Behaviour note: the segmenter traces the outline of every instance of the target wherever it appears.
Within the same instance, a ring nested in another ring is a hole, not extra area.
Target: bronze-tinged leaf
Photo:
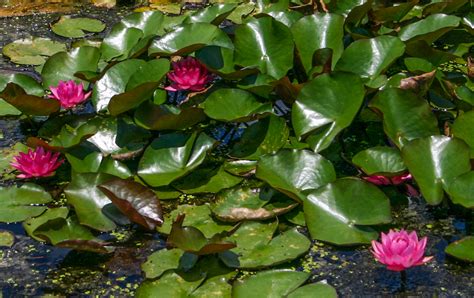
[[[243,220],[264,220],[269,219],[274,217],[288,212],[300,204],[295,203],[287,206],[271,209],[262,208],[254,209],[243,207],[238,207],[230,209],[227,213],[223,214],[216,214],[216,216],[220,220],[227,222],[237,222]]]
[[[107,245],[111,244],[110,243],[104,242],[99,242],[91,240],[68,240],[60,242],[55,245],[59,247],[74,249],[75,250],[87,251],[97,253],[106,254],[111,253],[116,249]]]
[[[416,76],[409,77],[401,80],[400,82],[400,86],[398,86],[402,89],[411,89],[416,93],[420,94],[421,95],[425,94],[428,90],[435,76],[437,70],[433,70],[433,71]]]
[[[216,234],[209,239],[207,239],[201,231],[194,227],[183,227],[183,223],[185,218],[185,214],[179,214],[174,222],[173,222],[171,231],[167,241],[167,248],[175,247],[196,255],[204,255],[217,253],[226,251],[237,246],[235,243],[228,241],[224,241],[223,238],[228,237],[236,231],[239,225],[236,225],[231,231],[219,233]]]
[[[150,230],[154,230],[157,225],[161,225],[163,222],[163,216],[160,202],[154,192],[142,184],[130,180],[126,180],[117,178],[100,185],[98,187],[129,219],[134,222]]]
[[[287,76],[286,76],[281,79],[277,81],[273,84],[276,92],[286,103],[293,104],[302,88],[303,85],[301,84],[296,85],[292,84]]]
[[[61,152],[64,150],[64,147],[56,146],[52,146],[48,144],[48,143],[41,139],[36,137],[28,137],[26,141],[27,146],[32,148],[41,147],[50,151]]]
[[[59,101],[52,99],[40,97],[32,95],[28,95],[24,89],[20,86],[14,83],[8,83],[4,90],[0,94],[0,98],[2,98],[7,102],[12,105],[23,113],[28,115],[39,116],[47,116],[55,112],[59,111],[60,107]]]
[[[467,62],[467,69],[469,78],[474,78],[474,58],[472,57],[468,57]]]

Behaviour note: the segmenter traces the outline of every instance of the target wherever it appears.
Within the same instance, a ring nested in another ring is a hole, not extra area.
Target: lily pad
[[[273,155],[262,156],[258,162],[256,176],[270,184],[274,188],[301,202],[304,196],[302,193],[307,190],[316,189],[336,179],[336,174],[334,168],[330,162],[320,155],[307,150],[280,150],[277,154]]]
[[[447,188],[454,178],[471,170],[469,148],[466,143],[459,139],[442,136],[432,136],[414,140],[403,147],[402,152],[402,156],[410,172],[420,188],[421,192],[428,203],[434,205],[441,203],[444,195],[444,190]]]
[[[468,236],[458,241],[452,242],[454,243],[449,244],[445,251],[448,254],[456,258],[461,260],[470,262],[474,262],[474,237],[470,236]]]
[[[50,194],[44,190],[41,186],[29,183],[25,183],[20,187],[0,187],[0,222],[12,223],[22,221],[31,217],[37,216],[44,212],[47,208],[47,207],[43,205],[52,201]]]
[[[451,181],[448,186],[446,190],[449,195],[451,199],[454,203],[459,204],[467,208],[474,208],[474,198],[472,194],[474,193],[474,171],[471,171],[458,176]]]
[[[472,129],[474,126],[474,111],[469,111],[457,117],[452,126],[451,132],[453,136],[461,139],[465,141],[469,145],[471,158],[474,158],[474,130]]]
[[[223,189],[232,187],[240,183],[244,179],[230,174],[221,167],[210,166],[199,168],[189,174],[174,182],[173,182],[172,186],[185,193],[191,194],[200,193],[216,193]]]
[[[193,135],[177,133],[163,135],[156,139],[147,147],[139,164],[138,171],[138,175],[144,179],[146,183],[154,187],[167,185],[171,182],[187,174],[201,164],[204,160],[208,151],[214,146],[215,140],[203,133],[199,134],[195,133]]]
[[[299,288],[294,291],[287,296],[289,298],[308,298],[317,297],[334,298],[338,297],[336,290],[331,286],[323,282],[319,282],[317,283],[309,284]]]
[[[0,97],[23,113],[27,115],[42,116],[47,116],[60,110],[60,106],[59,101],[53,99],[36,96],[32,95],[28,95],[23,88],[18,85],[14,83],[8,83],[4,90],[0,93]]]
[[[163,249],[153,253],[148,257],[146,262],[141,265],[142,269],[145,273],[146,278],[151,279],[159,277],[166,271],[170,269],[177,269],[179,266],[179,261],[185,251],[178,249]]]
[[[295,290],[309,278],[310,274],[303,272],[299,272],[286,269],[281,269],[279,270],[272,270],[260,272],[245,279],[240,281],[236,281],[233,286],[232,297],[238,298],[259,297],[266,297],[270,298],[285,297]]]
[[[61,16],[61,18],[51,26],[52,31],[56,34],[65,37],[74,38],[78,38],[83,37],[87,34],[85,31],[94,33],[101,32],[105,29],[105,24],[99,20],[90,18],[72,18],[68,16]]]
[[[11,232],[5,231],[0,231],[0,247],[12,247],[15,241],[15,237]]]
[[[44,64],[47,58],[59,52],[66,51],[66,45],[62,43],[58,42],[45,38],[32,38],[28,39],[22,39],[6,45],[3,47],[2,54],[10,58],[12,62],[19,64],[34,65],[40,65]]]
[[[461,20],[459,17],[453,15],[437,14],[433,14],[421,20],[401,28],[399,34],[399,38],[403,41],[408,41],[425,40],[429,45],[436,40],[441,36],[452,29],[458,26]]]
[[[309,231],[312,238],[332,243],[338,245],[351,245],[364,243],[368,243],[377,237],[377,232],[365,226],[387,223],[391,222],[391,217],[390,202],[384,193],[375,186],[362,180],[354,178],[343,178],[337,180],[309,193],[304,202],[304,212]]]
[[[140,285],[136,292],[136,297],[140,298],[157,297],[157,296],[164,297],[187,297],[205,280],[205,273],[200,274],[190,273],[191,274],[181,273],[179,274],[174,271],[169,271],[164,273],[160,279],[151,281],[146,281]]]
[[[57,208],[49,208],[43,213],[40,216],[28,219],[23,222],[23,227],[29,236],[39,241],[43,241],[45,240],[35,235],[36,230],[43,225],[51,221],[61,219],[66,219],[69,213],[69,209],[66,207],[61,207]]]
[[[35,232],[36,236],[40,237],[47,240],[54,245],[63,242],[73,240],[90,240],[94,239],[94,236],[90,230],[84,226],[80,225],[76,217],[67,217],[69,218],[50,221],[44,224],[38,228]]]
[[[373,175],[379,173],[397,173],[406,170],[406,167],[404,163],[399,150],[395,148],[389,147],[378,146],[367,149],[358,153],[353,157],[352,162],[363,170],[367,175]]]
[[[184,108],[180,108],[173,105],[158,105],[146,100],[145,102],[138,107],[135,111],[134,117],[137,124],[147,129],[160,131],[167,130],[182,130],[192,126],[205,120],[206,116],[204,112],[201,108],[194,107]]]

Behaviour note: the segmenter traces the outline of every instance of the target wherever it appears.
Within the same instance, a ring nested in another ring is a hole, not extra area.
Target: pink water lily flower
[[[399,185],[403,183],[412,179],[412,177],[410,173],[406,173],[406,174],[399,175],[392,177],[388,177],[381,175],[372,175],[367,177],[363,177],[363,179],[376,185]]]
[[[420,240],[418,240],[417,232],[413,231],[409,234],[403,229],[399,231],[390,230],[388,234],[381,233],[381,242],[372,241],[372,249],[371,251],[377,260],[381,263],[387,265],[387,269],[394,271],[402,271],[411,267],[425,264],[433,258],[432,256],[424,257],[425,249],[427,242],[427,237],[424,237]]]
[[[84,91],[84,87],[82,82],[78,84],[73,80],[70,80],[66,82],[62,81],[59,81],[58,87],[50,86],[50,89],[52,93],[49,97],[58,100],[60,103],[62,108],[69,109],[77,105],[86,101],[91,95],[91,91],[86,93]]]
[[[165,88],[166,90],[171,91],[189,90],[190,91],[200,91],[204,89],[206,85],[212,80],[212,75],[209,74],[205,66],[196,59],[192,57],[188,57],[172,63],[174,69],[167,74],[168,79],[171,81],[171,85]]]
[[[43,147],[37,147],[35,150],[29,149],[27,153],[20,152],[17,156],[13,157],[13,160],[10,165],[23,173],[17,176],[19,178],[46,177],[54,175],[55,170],[62,164],[64,160],[59,160],[60,152],[54,153],[50,151],[46,151]]]

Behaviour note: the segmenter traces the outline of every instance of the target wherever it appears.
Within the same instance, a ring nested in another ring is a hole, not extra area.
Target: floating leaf
[[[208,151],[214,146],[215,140],[202,133],[198,135],[195,132],[193,135],[177,133],[163,135],[156,139],[147,147],[139,164],[138,171],[138,175],[144,179],[146,183],[154,187],[159,186],[167,185],[174,180],[187,174],[201,164],[204,160]]]
[[[66,45],[62,43],[56,42],[46,38],[32,38],[30,39],[22,39],[6,45],[3,47],[2,54],[10,58],[13,62],[18,64],[35,65],[41,65],[46,62],[46,58],[51,56],[59,52],[66,51]]]
[[[22,221],[28,219],[28,218],[37,216],[44,212],[47,208],[47,207],[43,205],[52,201],[50,194],[46,192],[43,188],[37,185],[29,183],[25,183],[20,187],[0,187],[0,222],[4,222],[9,223]]]
[[[52,99],[40,97],[32,95],[28,95],[23,88],[18,85],[14,83],[8,83],[5,89],[0,93],[0,97],[23,113],[29,115],[42,116],[46,116],[58,111],[59,111],[60,107],[59,101]]]
[[[399,57],[403,55],[405,50],[405,45],[399,38],[391,36],[381,36],[373,38],[357,40],[348,46],[343,53],[335,68],[336,70],[352,72],[360,75],[364,77],[376,77],[382,73],[387,68]]]
[[[225,20],[227,16],[233,12],[237,5],[236,3],[224,3],[222,4],[216,4],[195,12],[187,19],[184,21],[187,23],[199,23],[197,22],[206,23],[210,23],[217,26],[221,24]]]
[[[263,17],[256,19],[252,19],[243,25],[236,28],[235,35],[235,64],[245,67],[258,67],[261,72],[272,76],[278,79],[283,78],[293,65],[293,52],[294,46],[291,31],[283,24],[270,17]]]
[[[59,20],[51,26],[52,31],[56,34],[64,37],[75,38],[85,37],[86,33],[85,31],[90,32],[102,32],[105,28],[105,24],[100,21],[100,20],[88,18],[72,18],[68,16],[61,16]]]
[[[303,17],[294,24],[291,29],[300,58],[307,73],[312,69],[313,56],[316,50],[326,48],[332,49],[332,66],[334,66],[341,56],[344,49],[343,42],[343,32],[344,18],[340,15],[328,13],[317,13],[312,15]]]
[[[328,147],[337,134],[344,128],[350,125],[355,116],[359,110],[364,98],[365,90],[359,77],[352,74],[337,72],[339,73],[324,74],[317,77],[304,86],[301,91],[296,102],[293,104],[292,115],[292,122],[297,138],[310,134],[307,141],[311,146],[314,151],[318,152]]]
[[[320,155],[307,150],[281,150],[275,155],[262,156],[258,163],[256,177],[267,182],[274,188],[284,193],[299,201],[303,197],[302,192],[307,190],[316,189],[336,179],[336,174],[334,168],[330,162]]]
[[[397,146],[401,147],[411,140],[432,135],[439,134],[436,117],[432,113],[429,104],[424,100],[409,90],[403,90],[396,88],[389,88],[379,92],[369,106],[375,108],[383,114],[384,128],[386,133]]]
[[[474,111],[469,111],[456,118],[452,126],[451,132],[453,136],[461,139],[465,141],[470,147],[470,152],[471,158],[474,158],[474,130],[472,129],[474,126]]]
[[[336,290],[331,286],[323,282],[319,282],[317,283],[309,284],[299,288],[294,291],[287,296],[289,298],[308,298],[317,297],[334,298],[338,297]]]
[[[183,25],[166,34],[152,43],[148,51],[149,55],[185,55],[205,46],[213,45],[226,48],[233,49],[233,45],[229,37],[220,29],[218,27],[211,24],[201,23],[192,23]]]
[[[96,72],[100,54],[98,48],[87,46],[82,47],[72,49],[69,53],[63,52],[57,53],[47,60],[41,72],[43,83],[43,87],[48,90],[50,86],[57,86],[60,80],[64,81],[73,80],[79,81],[79,79],[75,77],[75,73],[80,72]]]
[[[384,193],[375,186],[362,180],[354,178],[344,178],[337,180],[309,193],[304,202],[304,212],[309,231],[312,238],[340,245],[351,245],[364,243],[368,243],[377,237],[377,232],[369,228],[364,226],[388,223],[392,220],[389,200]]]
[[[207,116],[214,119],[224,121],[242,121],[244,122],[251,118],[260,114],[269,113],[273,110],[270,104],[261,103],[249,92],[239,89],[234,89],[222,88],[215,91],[208,96],[204,103],[200,104]]]
[[[245,130],[240,141],[233,146],[230,155],[236,158],[244,158],[249,160],[256,159],[265,154],[274,154],[286,144],[289,134],[289,130],[286,125],[286,121],[280,117],[273,115],[269,116],[253,124],[247,128]]]
[[[409,41],[425,40],[429,45],[436,40],[441,36],[452,29],[458,26],[461,20],[459,17],[450,15],[440,14],[433,14],[421,20],[411,24],[405,26],[400,29],[398,36],[403,41]]]
[[[389,147],[379,146],[377,147],[373,147],[362,151],[358,153],[353,157],[352,162],[363,170],[366,174],[371,175],[383,173],[398,173],[407,169],[404,163],[399,150],[395,148]]]
[[[11,232],[5,231],[0,230],[0,247],[9,247],[13,246],[15,239],[15,237]]]
[[[32,77],[28,75],[20,73],[11,73],[9,74],[0,74],[0,91],[4,90],[8,83],[14,83],[23,88],[27,94],[42,97],[45,93],[40,83],[39,83]]]
[[[166,271],[160,279],[150,281],[146,281],[140,285],[136,292],[136,298],[161,297],[187,297],[205,280],[205,273],[196,274],[192,272],[188,274],[184,273],[179,274],[174,271]]]
[[[174,182],[173,182],[172,186],[185,193],[191,194],[198,193],[216,193],[223,189],[229,188],[234,186],[242,181],[242,178],[232,175],[227,172],[221,167],[215,167],[207,167],[199,168],[195,170],[189,174]]]
[[[84,240],[90,240],[94,239],[92,232],[84,226],[80,225],[76,217],[69,217],[65,219],[61,219],[50,221],[36,229],[35,235],[39,237],[47,240],[54,245],[67,241]]]
[[[448,245],[445,251],[448,254],[458,259],[459,259],[470,262],[474,262],[474,237],[470,236],[469,236],[457,241],[456,241]]]
[[[414,140],[403,147],[402,152],[402,156],[410,172],[420,188],[421,192],[423,196],[429,204],[434,205],[441,203],[444,195],[443,189],[447,188],[454,178],[471,170],[469,151],[469,147],[461,140],[454,138],[453,139],[443,136],[432,136]]]
[[[449,195],[451,199],[454,203],[459,204],[467,208],[474,208],[474,198],[472,194],[474,193],[474,171],[471,171],[458,176],[451,181],[448,186],[446,190]]]
[[[139,29],[132,27],[127,26],[122,23],[117,23],[112,29],[110,33],[106,36],[101,44],[100,48],[101,54],[102,59],[106,61],[110,61],[114,59],[120,61],[128,58],[132,50],[138,43],[143,36],[143,32]]]
[[[236,281],[233,286],[232,297],[238,298],[257,297],[285,297],[301,285],[309,278],[310,274],[303,272],[299,272],[286,269],[281,269],[279,270],[272,270],[260,272],[245,279],[240,281]]]
[[[25,220],[23,223],[23,227],[29,236],[39,241],[43,241],[43,239],[35,235],[36,230],[43,225],[51,221],[61,219],[65,220],[68,216],[69,210],[67,207],[61,207],[57,208],[49,208],[43,213],[39,216]]]
[[[115,180],[110,180],[98,186],[98,187],[130,220],[150,230],[154,230],[157,225],[161,225],[163,222],[163,217],[160,203],[154,192],[141,184],[130,180],[114,179]]]
[[[201,108],[194,107],[182,108],[170,105],[158,105],[146,100],[145,102],[136,109],[134,116],[137,124],[147,129],[160,131],[165,130],[182,130],[194,125],[205,120],[206,116]]]
[[[115,177],[107,174],[99,173],[73,173],[71,181],[67,188],[65,190],[66,197],[69,204],[73,206],[81,224],[85,225],[100,231],[111,231],[116,227],[115,223],[102,213],[102,208],[111,202],[107,196],[97,188],[97,186],[114,179]]]
[[[67,248],[71,249],[84,251],[104,254],[111,253],[115,250],[111,246],[110,248],[109,243],[99,241],[79,239],[74,239],[70,240],[65,240],[54,244],[58,247]]]
[[[183,255],[184,251],[177,249],[163,249],[155,252],[148,257],[146,262],[141,265],[141,268],[145,273],[146,278],[153,279],[159,277],[166,271],[170,269],[177,269],[179,266],[180,259]]]

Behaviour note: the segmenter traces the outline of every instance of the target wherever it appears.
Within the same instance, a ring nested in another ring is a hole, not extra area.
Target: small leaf
[[[474,262],[474,237],[470,236],[469,236],[457,241],[456,241],[448,245],[445,251],[448,254],[458,259],[469,262]]]
[[[76,250],[92,252],[96,253],[105,254],[112,253],[114,249],[108,246],[110,244],[108,243],[91,240],[73,239],[75,240],[66,240],[56,243],[55,246],[59,247],[72,249]]]
[[[64,37],[74,38],[78,38],[83,37],[86,35],[85,31],[90,32],[102,32],[105,28],[105,24],[99,20],[88,18],[72,18],[68,16],[62,16],[59,20],[50,27],[54,33]]]
[[[163,222],[163,217],[160,203],[154,192],[141,184],[130,180],[114,179],[100,185],[98,187],[130,220],[150,230],[154,230],[158,224],[160,226]]]
[[[159,277],[166,271],[170,269],[177,269],[179,266],[180,259],[185,251],[178,249],[161,249],[148,256],[147,261],[141,265],[141,268],[145,273],[146,278],[153,279]]]
[[[358,153],[353,157],[352,162],[363,170],[366,174],[371,175],[385,173],[398,173],[407,169],[404,163],[399,150],[395,148],[389,147],[377,146],[379,147],[373,147],[362,151]]]
[[[43,205],[52,201],[50,194],[46,192],[43,188],[34,184],[26,183],[19,187],[0,187],[0,222],[4,222],[9,223],[22,221],[28,219],[28,218],[37,216],[44,212],[47,208],[47,207]]]
[[[0,230],[0,247],[12,247],[15,241],[15,237],[11,232],[7,231]]]
[[[30,39],[24,39],[18,40],[4,46],[2,51],[3,55],[9,57],[13,62],[18,64],[37,65],[41,65],[45,63],[47,57],[51,56],[59,52],[66,51],[66,45],[62,43],[56,42],[49,39],[43,38],[32,38]]]

